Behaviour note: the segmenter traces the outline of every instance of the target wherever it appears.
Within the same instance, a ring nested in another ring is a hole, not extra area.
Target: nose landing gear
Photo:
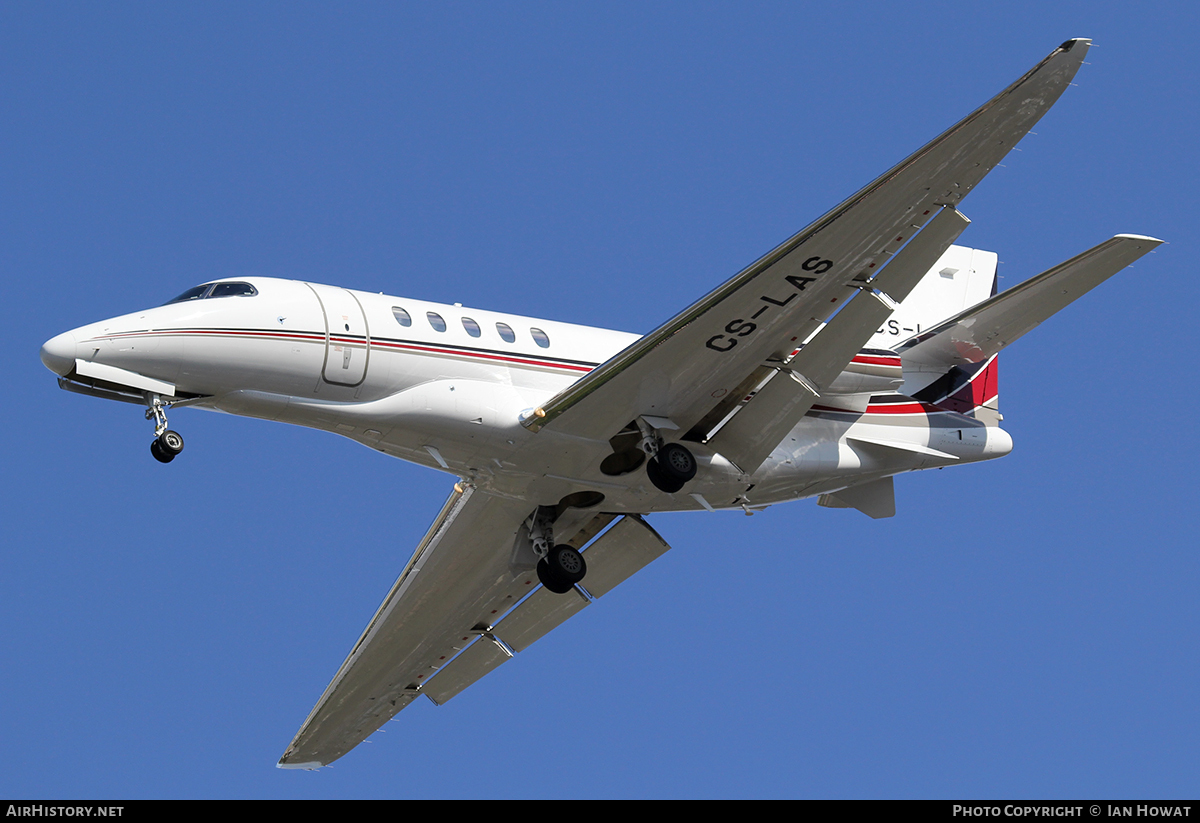
[[[166,430],[151,442],[150,450],[155,459],[163,463],[169,463],[182,451],[184,446],[183,439],[176,431]]]
[[[150,449],[151,453],[155,459],[164,464],[172,461],[184,448],[183,437],[176,432],[167,428],[166,408],[170,405],[163,403],[159,395],[147,395],[147,402],[148,408],[145,414],[147,420],[154,420],[156,438],[151,442]]]

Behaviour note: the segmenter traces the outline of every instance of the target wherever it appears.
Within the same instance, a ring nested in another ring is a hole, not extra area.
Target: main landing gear
[[[663,443],[661,436],[640,417],[637,422],[642,433],[641,449],[649,458],[646,464],[647,476],[655,487],[667,494],[673,494],[681,490],[685,484],[694,478],[697,472],[697,463],[693,454],[686,447],[679,443]]]
[[[550,549],[546,556],[537,563],[536,571],[540,582],[549,590],[557,594],[562,594],[571,590],[575,584],[581,582],[586,574],[586,563],[581,553],[568,544],[559,544]]]
[[[697,463],[691,452],[679,443],[670,443],[661,447],[656,455],[647,462],[647,474],[653,485],[665,493],[672,494],[681,490],[686,483],[695,477],[697,470]]]
[[[169,463],[182,452],[184,445],[183,437],[176,432],[167,428],[166,410],[170,404],[163,403],[159,395],[148,395],[147,400],[148,408],[145,414],[148,420],[154,420],[156,438],[151,442],[150,449],[151,453],[155,459],[162,463]]]
[[[553,545],[552,518],[548,515],[553,511],[552,507],[541,506],[527,522],[532,550],[539,559],[536,565],[536,572],[539,580],[546,589],[557,594],[563,594],[568,592],[585,577],[587,569],[585,560],[580,552],[568,544]]]

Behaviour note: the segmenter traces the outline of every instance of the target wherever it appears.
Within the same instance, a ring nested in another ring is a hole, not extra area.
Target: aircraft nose
[[[60,376],[65,376],[74,368],[76,353],[76,341],[72,332],[65,332],[45,342],[41,348],[40,356],[42,361],[47,368]]]

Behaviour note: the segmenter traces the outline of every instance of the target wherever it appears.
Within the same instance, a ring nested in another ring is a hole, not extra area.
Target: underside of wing
[[[1087,52],[1089,40],[1068,40],[1025,75],[979,109],[741,273],[544,404],[524,423],[534,431],[546,426],[571,435],[601,440],[610,438],[638,416],[666,419],[678,431],[693,433],[719,403],[769,375],[754,375],[765,364],[783,364],[799,343],[812,337],[836,313],[849,315],[828,334],[821,330],[805,349],[823,371],[835,360],[849,361],[878,325],[901,297],[876,286],[900,250],[938,214],[953,209],[1045,113],[1067,87]],[[760,442],[747,449],[746,463],[753,463],[765,448]],[[809,389],[819,394],[821,381],[808,377]]]
[[[422,694],[441,705],[602,596],[670,548],[640,517],[597,514],[566,543],[577,549],[586,549],[587,573],[584,583],[558,595],[539,585],[539,578],[528,563],[521,563],[516,540],[530,513],[530,503],[492,496],[467,487],[451,496],[390,592],[278,763],[281,768],[316,769],[342,757]]]
[[[317,768],[343,756],[419,695],[426,680],[478,636],[477,627],[489,625],[492,612],[505,611],[531,588],[529,580],[515,579],[510,568],[511,551],[517,530],[529,513],[530,504],[482,494],[468,487],[465,491],[453,493],[390,592],[278,763],[284,768]]]

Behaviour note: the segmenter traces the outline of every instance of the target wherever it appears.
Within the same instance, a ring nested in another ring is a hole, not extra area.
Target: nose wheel
[[[173,430],[166,430],[151,442],[150,450],[155,459],[164,464],[172,461],[184,448],[183,437]]]
[[[164,464],[170,462],[181,453],[184,447],[184,442],[182,436],[176,432],[167,428],[166,408],[170,405],[164,403],[158,395],[147,395],[147,404],[146,419],[155,421],[155,439],[151,442],[150,449],[151,453],[155,459]]]

